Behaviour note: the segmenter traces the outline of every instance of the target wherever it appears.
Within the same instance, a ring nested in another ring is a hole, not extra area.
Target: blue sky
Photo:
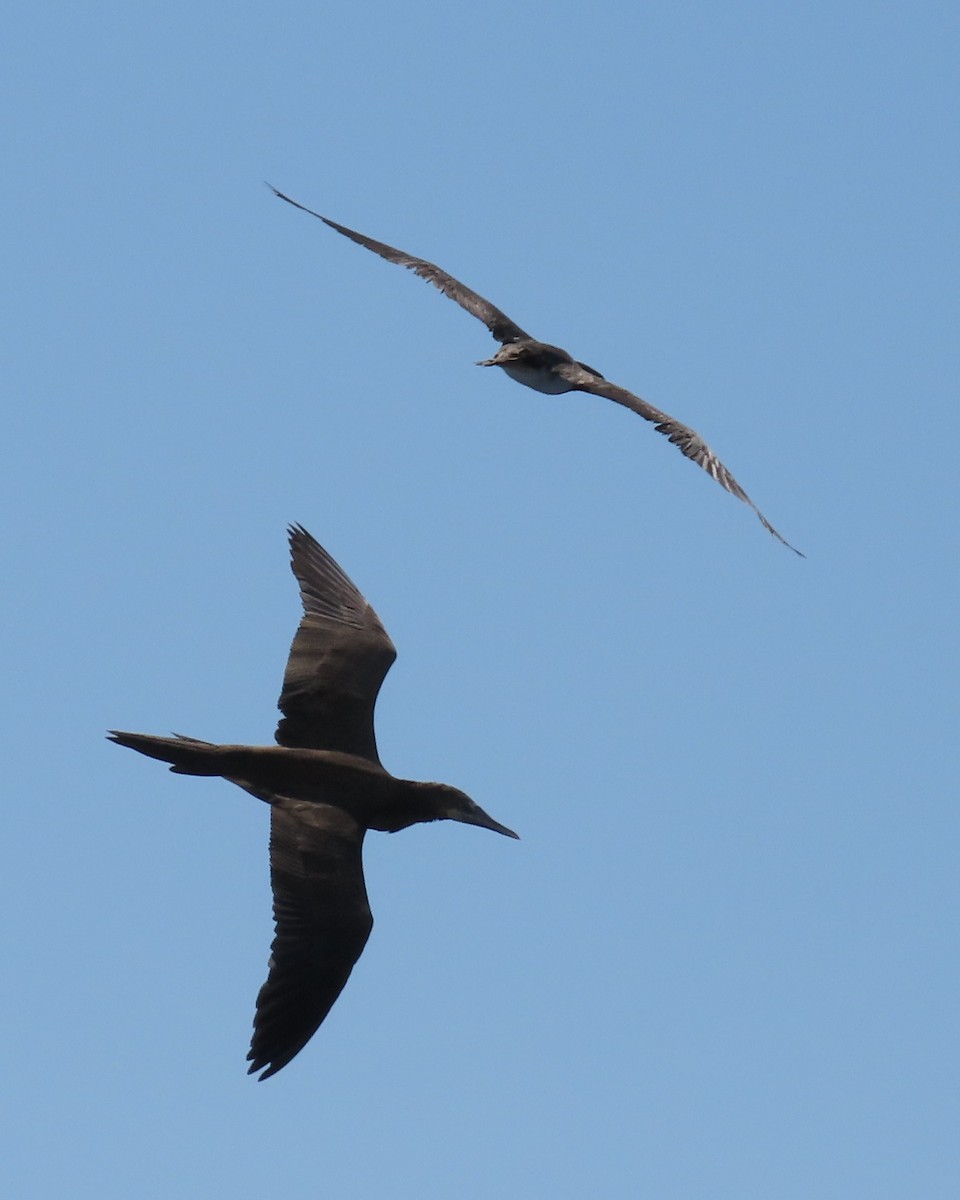
[[[953,1198],[960,1183],[958,1131],[957,632],[958,136],[956,8],[943,3],[430,4],[15,6],[4,35],[4,469],[1,473],[6,785],[4,1068],[9,1112],[0,1186],[16,1197],[480,1197]],[[300,521],[336,556],[376,608],[400,650],[377,710],[381,758],[395,774],[455,783],[522,836],[517,844],[451,822],[367,839],[365,867],[377,928],[341,1000],[300,1058],[264,1085],[244,1076],[250,1022],[272,935],[263,806],[219,781],[182,779],[103,740],[108,727],[268,743],[283,666],[300,610],[284,537]],[[438,262],[528,327],[699,430],[807,562],[772,541],[752,516],[632,414],[590,396],[544,397],[470,364],[495,349],[485,329],[430,288],[269,196],[264,178],[343,223]]]

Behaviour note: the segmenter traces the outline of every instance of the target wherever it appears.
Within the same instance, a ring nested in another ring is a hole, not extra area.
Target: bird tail
[[[121,731],[110,731],[107,739],[150,757],[171,764],[170,770],[176,773],[201,776],[216,776],[223,774],[223,764],[220,754],[220,747],[214,744],[176,734],[171,737],[164,737]]]

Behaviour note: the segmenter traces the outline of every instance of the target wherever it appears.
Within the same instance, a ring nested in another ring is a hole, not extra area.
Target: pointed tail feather
[[[218,754],[219,746],[180,735],[165,737],[113,730],[108,733],[108,740],[169,764],[173,772],[191,775],[216,776],[222,773],[223,765]]]

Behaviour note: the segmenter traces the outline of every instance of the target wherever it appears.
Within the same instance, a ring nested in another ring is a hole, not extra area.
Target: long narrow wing
[[[276,935],[272,944],[268,977],[258,994],[248,1073],[262,1072],[260,1080],[273,1075],[293,1059],[319,1027],[342,990],[368,939],[373,923],[363,879],[362,856],[363,829],[343,810],[330,806],[274,799],[271,810],[270,856]]]
[[[659,410],[631,392],[594,374],[578,363],[559,365],[555,370],[576,389],[609,399],[629,409],[654,424],[657,431],[663,434],[687,457],[696,463],[727,491],[751,507],[764,527],[777,539],[801,557],[806,557],[785,539],[765,517],[738,482],[700,436],[694,430]]]
[[[285,672],[279,706],[283,714],[275,735],[280,746],[339,751],[378,761],[374,731],[374,709],[380,686],[397,653],[377,615],[332,557],[299,525],[289,529],[292,569],[298,581],[305,612],[293,641]]]
[[[277,197],[315,217],[346,237],[391,262],[413,270],[419,276],[432,284],[472,315],[482,321],[499,342],[504,343],[530,339],[528,335],[498,308],[434,264],[356,232],[306,207],[268,184]]]

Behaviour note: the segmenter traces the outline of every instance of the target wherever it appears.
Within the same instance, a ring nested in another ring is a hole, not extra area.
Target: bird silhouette
[[[374,729],[374,709],[380,686],[396,655],[395,647],[373,609],[330,555],[299,525],[289,528],[292,569],[299,583],[304,612],[289,654],[279,704],[282,715],[275,735],[278,746],[218,745],[179,735],[170,738],[112,730],[110,740],[167,763],[178,774],[223,777],[271,806],[270,863],[276,931],[267,978],[258,995],[248,1070],[265,1080],[290,1062],[314,1034],[341,992],[366,943],[373,923],[363,878],[362,843],[367,829],[395,832],[416,823],[448,818],[517,838],[517,834],[492,819],[466,794],[445,784],[410,781],[389,775],[378,758]]]
[[[391,262],[412,270],[486,325],[501,347],[492,358],[480,361],[477,365],[501,367],[512,379],[537,391],[552,395],[581,391],[611,400],[636,413],[648,421],[686,456],[702,468],[725,489],[753,509],[763,526],[778,540],[801,557],[806,557],[778,532],[698,433],[626,389],[608,381],[598,371],[575,359],[564,349],[534,339],[494,305],[434,264],[371,238],[334,221],[300,203],[271,185],[266,184],[278,198],[318,219],[344,236]]]

